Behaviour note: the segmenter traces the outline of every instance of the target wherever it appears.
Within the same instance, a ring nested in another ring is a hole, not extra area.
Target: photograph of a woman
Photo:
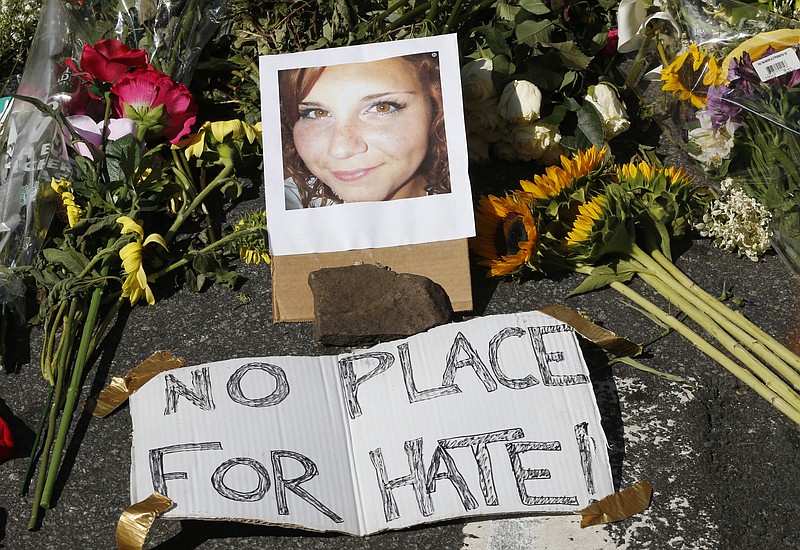
[[[283,154],[285,208],[292,210],[355,202],[384,201],[451,193],[439,59],[437,52],[426,52],[371,61],[282,70],[278,73]]]

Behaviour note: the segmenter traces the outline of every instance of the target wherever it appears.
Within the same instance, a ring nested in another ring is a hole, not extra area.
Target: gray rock
[[[315,315],[313,333],[314,339],[325,345],[348,346],[361,346],[406,337],[426,330],[449,321],[452,315],[451,303],[444,289],[438,284],[424,276],[394,272],[374,265],[363,264],[341,267],[320,269],[309,274],[309,284],[313,294]]]

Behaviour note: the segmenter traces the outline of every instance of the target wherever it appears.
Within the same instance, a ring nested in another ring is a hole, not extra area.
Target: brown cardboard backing
[[[273,322],[310,321],[314,319],[313,297],[308,282],[308,274],[321,268],[338,267],[360,263],[372,264],[379,263],[398,273],[407,273],[425,276],[442,286],[448,294],[454,311],[469,311],[473,308],[471,281],[467,239],[382,248],[313,254],[274,256],[271,264],[272,282]]]

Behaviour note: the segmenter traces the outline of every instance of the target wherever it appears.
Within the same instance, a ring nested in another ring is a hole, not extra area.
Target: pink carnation
[[[196,120],[197,106],[189,89],[183,84],[175,82],[165,74],[157,71],[138,68],[131,72],[121,75],[112,86],[113,106],[116,115],[134,120],[140,129],[144,128],[148,134],[163,136],[173,144],[189,133]]]

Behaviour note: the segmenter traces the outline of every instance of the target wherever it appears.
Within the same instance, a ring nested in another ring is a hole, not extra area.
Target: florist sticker
[[[299,254],[375,248],[459,239],[474,236],[474,229],[460,83],[459,57],[454,35],[261,57],[262,120],[275,122],[264,125],[265,175],[268,218],[270,222],[270,249],[274,255]]]

